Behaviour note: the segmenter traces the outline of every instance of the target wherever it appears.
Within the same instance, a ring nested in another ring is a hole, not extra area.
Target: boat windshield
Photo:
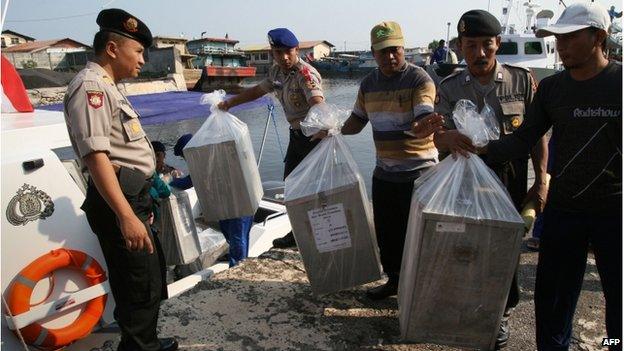
[[[496,54],[497,55],[517,55],[518,53],[518,46],[517,42],[501,42],[501,44]]]
[[[539,55],[543,53],[543,48],[541,42],[537,41],[529,41],[524,43],[524,50],[526,55]]]

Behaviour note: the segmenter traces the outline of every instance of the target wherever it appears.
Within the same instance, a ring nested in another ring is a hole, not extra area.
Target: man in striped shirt
[[[361,84],[353,111],[342,129],[342,134],[355,134],[360,132],[370,120],[372,126],[377,158],[372,185],[375,226],[383,269],[388,277],[387,283],[371,290],[366,294],[372,299],[382,299],[396,294],[414,180],[420,176],[424,171],[438,162],[438,153],[433,141],[433,133],[441,129],[444,117],[434,113],[435,84],[424,70],[405,61],[404,50],[404,40],[400,26],[394,22],[383,22],[373,27],[371,34],[372,49],[378,68],[365,77]]]

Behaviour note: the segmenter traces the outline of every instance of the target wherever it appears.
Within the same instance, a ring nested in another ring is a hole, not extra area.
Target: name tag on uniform
[[[120,116],[123,127],[129,141],[133,141],[138,140],[145,137],[145,133],[139,121],[137,113],[130,106],[126,105],[121,105],[120,107],[124,116]]]

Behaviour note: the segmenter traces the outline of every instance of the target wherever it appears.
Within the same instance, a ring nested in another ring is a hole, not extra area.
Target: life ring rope
[[[15,316],[27,312],[34,306],[30,304],[32,292],[38,281],[51,274],[53,279],[53,272],[59,269],[70,268],[81,271],[89,286],[98,285],[106,280],[105,272],[97,261],[85,253],[80,251],[62,248],[50,252],[34,260],[19,273],[9,287],[7,305],[10,315]],[[19,332],[27,344],[48,348],[65,346],[76,340],[88,335],[99,320],[104,310],[106,303],[106,295],[101,295],[90,300],[86,303],[83,311],[73,323],[63,328],[53,329],[44,328],[40,323],[35,322],[14,332]],[[52,286],[47,297],[41,303],[45,302],[53,290]]]

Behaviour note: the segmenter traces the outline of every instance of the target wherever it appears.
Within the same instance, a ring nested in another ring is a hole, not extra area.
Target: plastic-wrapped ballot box
[[[339,187],[286,202],[287,210],[297,244],[303,258],[304,266],[314,294],[326,294],[346,289],[377,280],[381,278],[380,263],[374,228],[371,205],[366,199],[364,186],[357,181]]]
[[[246,124],[227,112],[219,110],[214,106],[226,95],[223,91],[207,94],[207,101],[212,103],[211,114],[185,147],[183,151],[199,201],[204,219],[208,222],[254,215],[259,206],[263,193],[261,181],[248,128]]]
[[[175,265],[186,264],[191,262],[198,258],[201,253],[201,248],[196,227],[193,217],[191,205],[188,196],[186,192],[173,192],[168,198],[162,199],[161,206],[161,233],[159,237],[167,265]]]
[[[230,140],[214,144],[208,144],[197,147],[188,147],[184,149],[185,156],[202,211],[203,216],[206,221],[213,221],[254,215],[259,206],[263,194],[262,187],[250,140]]]
[[[409,341],[441,344],[487,350],[493,349],[516,266],[518,262],[524,228],[524,224],[504,189],[495,176],[479,158],[473,155],[470,159],[459,159],[455,162],[449,157],[438,165],[437,175],[445,179],[428,193],[426,184],[415,191],[410,212],[399,285],[399,318],[402,337]],[[455,166],[459,164],[466,166],[464,170],[445,166]],[[429,178],[436,178],[435,171],[422,177],[435,174]]]

